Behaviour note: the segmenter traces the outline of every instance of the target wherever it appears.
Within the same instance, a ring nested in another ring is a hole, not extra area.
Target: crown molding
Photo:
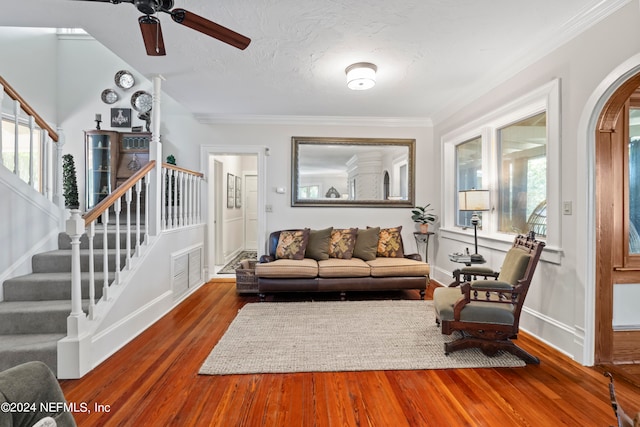
[[[194,114],[195,119],[202,124],[232,124],[255,125],[307,125],[340,126],[393,127],[431,127],[434,125],[429,117],[371,117],[349,116],[297,116],[293,115],[289,116],[283,115],[230,115]]]

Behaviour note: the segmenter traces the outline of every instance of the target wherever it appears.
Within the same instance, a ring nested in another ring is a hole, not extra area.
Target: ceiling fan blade
[[[141,17],[138,19],[140,26],[142,35],[147,53],[150,56],[162,56],[166,55],[165,47],[160,22],[158,18],[146,15]]]
[[[97,2],[101,2],[117,4],[122,3],[129,3],[133,4],[134,2],[134,0],[73,0],[76,1],[82,1]]]
[[[250,44],[251,39],[213,22],[198,15],[180,8],[175,8],[170,13],[174,21],[233,46],[239,49],[243,50]]]

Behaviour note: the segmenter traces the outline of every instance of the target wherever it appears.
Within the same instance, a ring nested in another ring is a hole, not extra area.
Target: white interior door
[[[243,181],[245,186],[243,203],[245,207],[245,250],[257,250],[258,244],[258,182],[256,173],[249,175],[245,175]]]

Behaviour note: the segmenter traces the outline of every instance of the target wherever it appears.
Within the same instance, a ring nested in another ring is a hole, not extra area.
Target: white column
[[[149,200],[150,204],[146,206],[146,210],[150,212],[149,221],[146,225],[150,235],[158,235],[161,231],[160,205],[161,195],[161,168],[163,161],[162,145],[160,140],[161,108],[161,81],[164,79],[159,75],[153,76],[153,105],[151,113],[152,115],[151,119],[152,135],[150,145],[150,160],[156,160],[156,166],[152,173],[152,178],[150,184]]]

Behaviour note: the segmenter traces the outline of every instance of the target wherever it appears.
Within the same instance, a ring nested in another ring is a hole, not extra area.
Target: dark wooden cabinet
[[[98,130],[85,131],[85,150],[86,204],[85,208],[88,212],[94,207],[118,186],[124,182],[149,161],[149,145],[151,137],[150,133],[133,132],[121,133],[116,131]]]

